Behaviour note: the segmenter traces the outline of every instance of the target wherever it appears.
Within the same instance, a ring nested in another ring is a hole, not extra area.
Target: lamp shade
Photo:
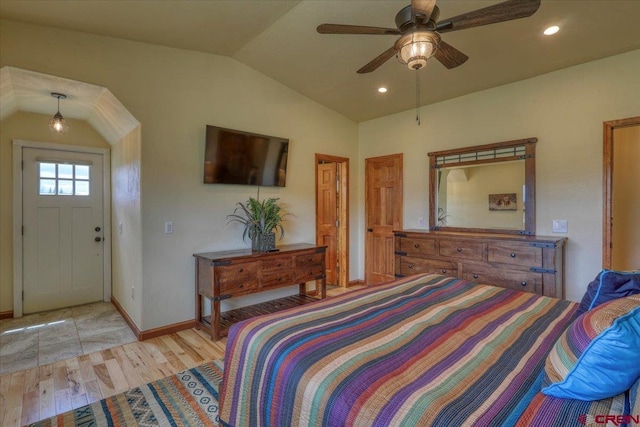
[[[69,125],[62,115],[59,110],[60,99],[65,99],[68,97],[65,95],[60,93],[52,92],[51,96],[58,99],[58,108],[57,112],[49,121],[49,128],[52,132],[61,134],[66,133],[69,129]]]
[[[407,65],[411,69],[417,70],[425,66],[428,59],[435,54],[439,44],[440,38],[438,34],[432,31],[421,31],[417,30],[406,35],[397,40],[396,45],[397,57],[399,61]]]
[[[69,125],[62,115],[58,111],[49,121],[49,129],[53,132],[63,134],[61,133],[66,133],[69,129]]]

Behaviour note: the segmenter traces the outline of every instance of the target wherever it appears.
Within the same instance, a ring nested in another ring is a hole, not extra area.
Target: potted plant
[[[275,236],[277,231],[279,231],[281,240],[285,233],[282,225],[283,219],[286,215],[278,203],[279,198],[270,198],[260,201],[250,196],[246,203],[238,202],[233,214],[227,215],[228,222],[237,222],[243,225],[243,241],[247,238],[251,239],[253,251],[266,252],[275,250]]]
[[[449,216],[448,212],[441,207],[438,207],[438,216],[437,218],[438,224],[436,225],[441,226],[446,226],[447,222],[447,217],[449,217]]]

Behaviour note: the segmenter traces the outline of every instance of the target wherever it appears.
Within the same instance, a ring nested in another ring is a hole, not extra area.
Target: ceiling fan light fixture
[[[49,128],[52,132],[62,134],[66,133],[69,129],[69,125],[60,112],[59,107],[60,99],[66,99],[67,96],[63,94],[54,92],[50,95],[58,99],[58,108],[57,112],[49,121]]]
[[[422,31],[418,30],[407,34],[396,41],[397,58],[400,62],[406,64],[411,70],[418,70],[424,67],[428,59],[435,54],[440,42],[440,37],[436,32],[430,31]]]

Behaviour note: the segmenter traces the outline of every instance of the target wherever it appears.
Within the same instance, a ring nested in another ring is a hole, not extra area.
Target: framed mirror
[[[535,234],[535,149],[537,138],[523,139],[428,153],[429,159],[429,230],[465,232],[482,232],[531,235]]]

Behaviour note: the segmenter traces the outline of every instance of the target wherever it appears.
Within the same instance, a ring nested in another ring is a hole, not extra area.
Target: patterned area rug
[[[142,427],[161,426],[218,426],[219,418],[218,402],[219,383],[222,379],[223,360],[218,360],[190,369],[177,374],[76,409],[30,425],[44,427],[80,426],[84,427],[105,426],[138,426]]]

